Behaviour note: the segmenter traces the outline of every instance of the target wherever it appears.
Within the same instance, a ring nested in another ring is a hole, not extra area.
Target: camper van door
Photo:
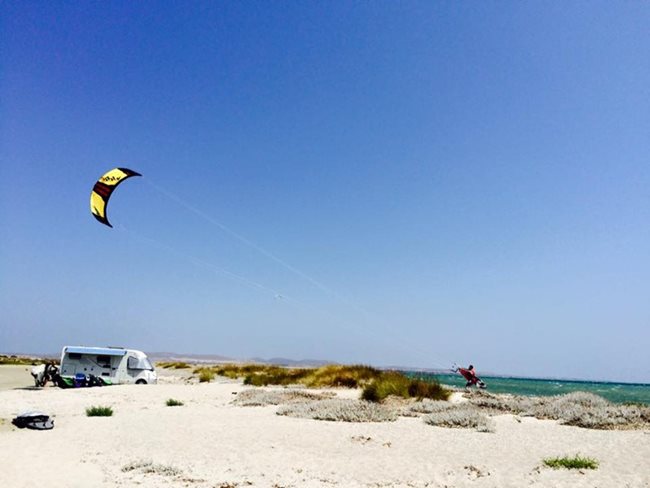
[[[154,368],[144,353],[133,351],[129,351],[127,362],[127,372],[129,376],[129,383],[143,383],[145,384],[155,382],[153,376]]]

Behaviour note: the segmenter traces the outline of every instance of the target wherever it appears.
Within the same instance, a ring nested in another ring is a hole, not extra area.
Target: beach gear
[[[92,374],[86,375],[83,373],[78,373],[73,377],[64,377],[58,374],[56,374],[52,381],[59,387],[64,389],[69,388],[100,387],[110,385],[111,382],[101,377]]]
[[[92,374],[77,373],[74,377],[72,381],[73,382],[72,386],[76,388],[83,387],[87,387],[104,386],[105,384],[102,378]]]
[[[85,387],[86,385],[86,375],[83,373],[77,373],[74,377],[73,382],[73,386],[76,388],[81,387]]]
[[[54,425],[53,420],[48,415],[41,412],[32,411],[30,412],[26,412],[13,419],[12,422],[17,428],[26,428],[36,430],[48,430],[52,429]]]
[[[102,175],[95,184],[92,190],[90,200],[90,208],[93,215],[100,223],[112,227],[107,217],[107,207],[109,199],[116,188],[120,183],[129,178],[135,176],[142,176],[141,174],[127,168],[115,168]]]

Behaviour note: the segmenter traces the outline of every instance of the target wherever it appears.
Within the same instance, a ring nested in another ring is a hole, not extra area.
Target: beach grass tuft
[[[182,401],[171,398],[166,401],[166,405],[171,407],[174,406],[183,406],[184,404]]]
[[[158,366],[164,369],[187,369],[191,368],[191,365],[185,362],[158,362],[157,365]]]
[[[376,378],[363,388],[362,399],[373,402],[380,402],[392,395],[404,398],[416,398],[421,399],[426,398],[436,400],[447,400],[452,393],[436,382],[410,378],[397,371],[387,371],[382,373]]]
[[[310,371],[305,377],[302,383],[309,387],[337,387],[356,388],[367,384],[381,375],[381,371],[366,365],[327,365]]]
[[[256,371],[252,371],[245,375],[243,384],[255,386],[280,385],[301,384],[306,376],[309,374],[309,370],[301,368],[285,368],[274,366],[267,366]]]
[[[106,406],[91,406],[86,409],[86,415],[89,417],[109,417],[113,415],[113,408]]]
[[[548,458],[543,460],[545,465],[554,469],[559,469],[563,468],[568,469],[597,469],[599,465],[598,461],[592,458],[582,457],[578,455],[571,457],[564,457]]]
[[[209,382],[213,380],[215,376],[215,372],[212,369],[203,367],[204,368],[198,368],[193,372],[198,374],[199,382]]]

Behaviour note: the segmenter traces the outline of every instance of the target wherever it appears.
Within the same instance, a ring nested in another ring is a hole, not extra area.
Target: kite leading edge
[[[113,228],[107,217],[107,208],[108,202],[113,192],[121,182],[133,176],[142,176],[141,174],[126,168],[115,168],[102,175],[95,184],[92,190],[90,200],[90,206],[91,212],[96,219],[103,224]]]

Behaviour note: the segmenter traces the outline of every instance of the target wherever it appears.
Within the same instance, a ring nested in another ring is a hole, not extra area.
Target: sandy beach
[[[220,379],[210,383],[190,383],[185,372],[158,370],[162,377],[157,385],[140,386],[132,385],[70,390],[54,388],[30,389],[31,379],[23,367],[0,367],[0,450],[4,462],[0,475],[0,487],[78,487],[157,486],[234,487],[249,486],[272,487],[501,487],[547,486],[650,487],[650,431],[601,431],[560,425],[555,421],[501,415],[493,418],[496,428],[494,434],[425,425],[420,418],[399,417],[395,422],[369,423],[332,422],[277,416],[278,406],[244,407],[231,403],[238,393],[251,388],[235,380]],[[555,470],[542,466],[543,458],[580,453],[600,461],[598,470]],[[49,431],[20,430],[10,424],[12,418],[25,410],[40,410],[55,417],[55,428]],[[86,417],[85,408],[94,405],[111,406],[115,413],[111,418]],[[358,396],[358,390],[332,389],[334,395],[349,398]],[[165,403],[170,397],[182,401],[184,406],[168,407]]]
[[[22,388],[35,386],[30,373],[32,366],[26,365],[2,365],[0,368],[0,392],[17,388]]]

